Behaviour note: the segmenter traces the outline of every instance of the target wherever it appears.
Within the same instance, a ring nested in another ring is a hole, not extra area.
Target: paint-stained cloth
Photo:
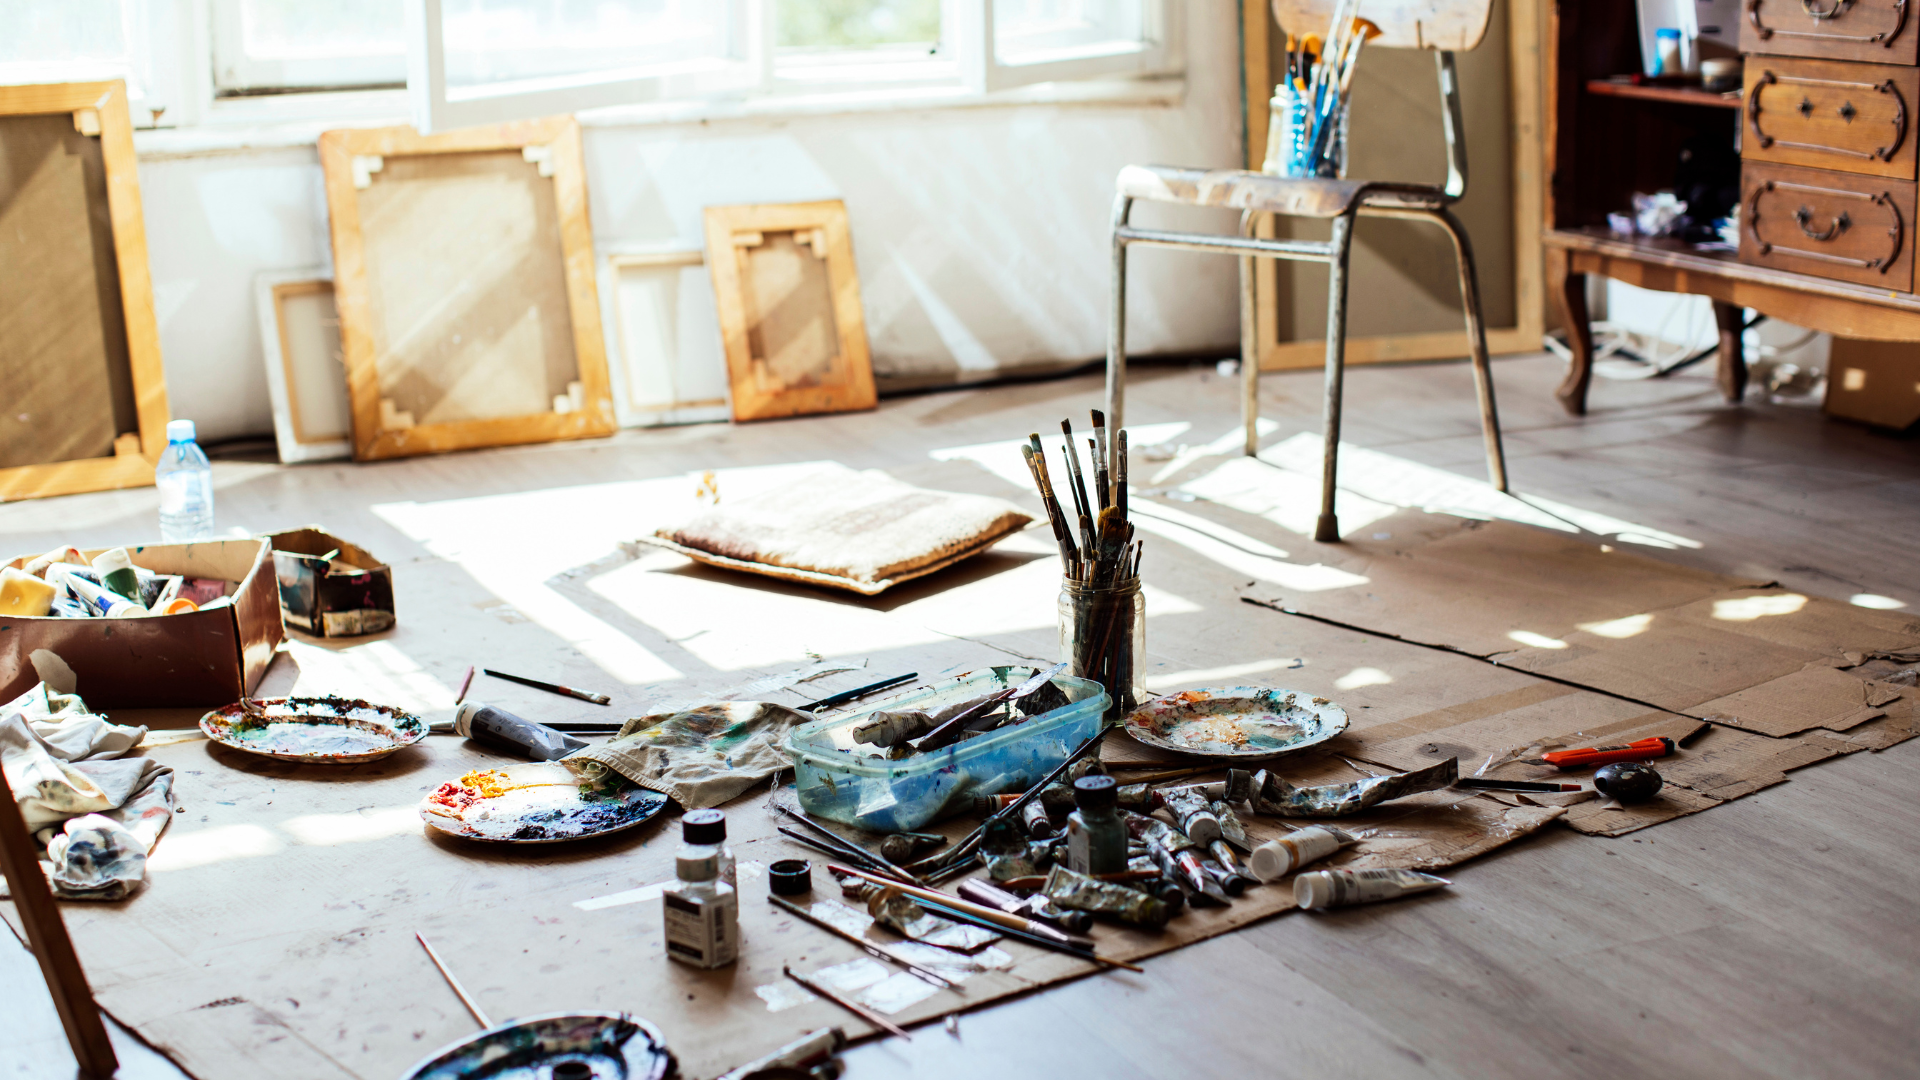
[[[597,777],[604,768],[617,772],[642,787],[665,794],[689,810],[722,805],[791,763],[781,748],[790,729],[812,717],[771,702],[728,701],[627,720],[616,737],[602,745],[578,751],[563,760],[585,775]]]
[[[72,899],[120,900],[134,893],[144,881],[146,858],[173,815],[172,769],[143,756],[131,756],[147,729],[114,724],[89,711],[78,696],[53,692],[43,683],[0,709],[0,767],[28,828],[42,849],[41,863],[57,896]]]

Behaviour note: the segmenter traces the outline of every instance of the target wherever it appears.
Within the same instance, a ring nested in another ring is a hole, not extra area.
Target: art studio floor
[[[1786,782],[1625,837],[1584,836],[1558,823],[1446,872],[1454,887],[1402,901],[1321,914],[1290,912],[1147,960],[1145,974],[1100,973],[962,1014],[955,1035],[935,1023],[846,1054],[850,1078],[1000,1076],[1724,1077],[1887,1076],[1907,1073],[1920,1049],[1911,899],[1920,888],[1920,739],[1802,767]],[[886,399],[874,414],[627,432],[611,439],[364,465],[215,462],[219,526],[251,533],[318,522],[394,564],[401,628],[388,640],[342,648],[296,641],[283,665],[443,712],[464,666],[506,656],[571,684],[610,689],[617,715],[821,657],[865,661],[876,677],[922,664],[1051,657],[1054,569],[1038,533],[875,599],[847,599],[627,554],[617,546],[716,468],[721,486],[763,484],[783,466],[831,460],[932,487],[1038,502],[994,447],[1099,406],[1099,376]],[[1590,537],[1672,562],[1841,601],[1920,608],[1913,537],[1920,534],[1920,442],[1831,421],[1803,404],[1721,405],[1707,371],[1646,382],[1596,381],[1590,417],[1568,419],[1550,396],[1562,368],[1548,356],[1495,363],[1515,491],[1595,529]],[[1243,596],[1310,593],[1311,571],[1349,557],[1302,536],[1288,506],[1263,516],[1172,490],[1213,474],[1237,454],[1237,382],[1200,365],[1137,369],[1129,398],[1135,448],[1134,487],[1193,537],[1147,539],[1149,688],[1265,682],[1416,715],[1426,679],[1484,662],[1242,603]],[[1352,370],[1347,390],[1348,485],[1373,500],[1342,508],[1349,537],[1386,543],[1361,506],[1421,506],[1408,487],[1440,490],[1484,477],[1467,368],[1437,364]],[[155,492],[138,490],[0,506],[0,537],[12,553],[154,535]],[[70,1078],[71,1058],[31,957],[11,944],[0,950],[0,1077]],[[1266,377],[1262,447],[1277,461],[1310,452],[1318,427],[1318,372]],[[117,1029],[127,1078],[186,1075]],[[410,967],[380,975],[437,996],[444,987]],[[505,1001],[514,976],[488,972],[471,981]],[[85,905],[66,904],[68,921],[84,936]],[[497,695],[532,712],[554,699]],[[160,868],[135,906],[169,884]]]

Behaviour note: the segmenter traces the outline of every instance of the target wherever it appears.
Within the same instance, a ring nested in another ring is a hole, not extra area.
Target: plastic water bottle
[[[156,469],[156,484],[160,493],[160,524],[163,543],[180,543],[213,539],[214,501],[210,462],[196,442],[196,430],[193,420],[172,420],[167,427],[169,443]]]

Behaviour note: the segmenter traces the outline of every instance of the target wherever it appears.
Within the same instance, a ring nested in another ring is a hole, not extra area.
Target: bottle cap
[[[711,851],[694,853],[684,853],[676,855],[676,875],[679,880],[691,882],[714,881],[718,876],[717,854]]]
[[[682,836],[684,843],[700,845],[718,845],[726,840],[726,827],[724,813],[716,809],[701,809],[686,812],[682,818]]]
[[[1333,885],[1329,875],[1324,872],[1311,872],[1297,875],[1293,883],[1296,904],[1303,909],[1310,910],[1322,909],[1330,905],[1333,899]]]
[[[471,737],[471,718],[481,709],[487,707],[484,703],[469,699],[458,706],[454,720],[454,729],[456,734],[463,737]]]
[[[1084,810],[1111,809],[1117,805],[1117,783],[1111,776],[1101,775],[1089,775],[1075,781],[1073,786],[1075,805]]]
[[[194,421],[187,419],[177,419],[169,422],[167,426],[167,435],[170,442],[191,442],[196,440],[196,429]]]

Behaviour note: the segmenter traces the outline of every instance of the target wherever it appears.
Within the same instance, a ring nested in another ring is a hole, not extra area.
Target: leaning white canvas
[[[264,272],[255,277],[255,297],[279,455],[283,464],[352,457],[352,421],[330,275],[321,267],[301,270]]]
[[[732,414],[728,405],[729,382],[703,249],[674,246],[612,252],[604,256],[600,285],[608,345],[615,416],[622,428],[727,421]]]

